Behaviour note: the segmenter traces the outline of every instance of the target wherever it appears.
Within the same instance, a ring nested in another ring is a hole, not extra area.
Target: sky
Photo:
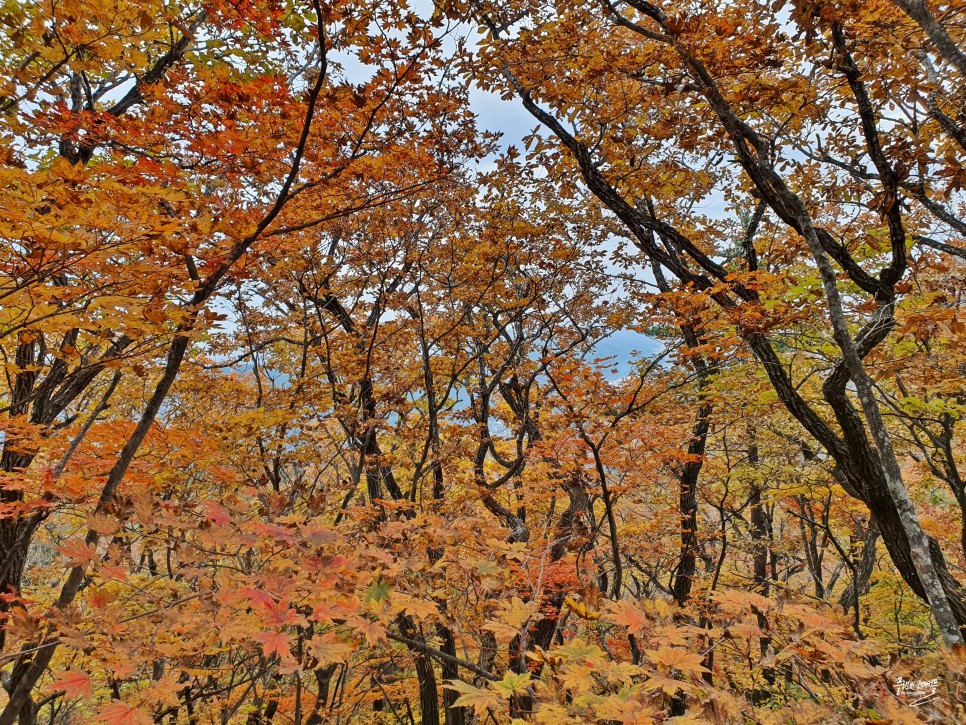
[[[514,145],[522,150],[522,139],[541,125],[525,109],[518,99],[503,99],[497,94],[472,87],[468,90],[471,109],[476,115],[478,130],[500,133],[499,147],[501,151]],[[613,357],[615,372],[612,377],[617,379],[630,373],[632,360],[641,355],[649,356],[659,352],[662,346],[654,340],[644,335],[628,330],[618,330],[600,342],[592,352],[591,357]],[[344,76],[351,83],[362,83],[373,73],[373,67],[360,64],[357,59],[348,54],[332,52],[329,59],[340,65]],[[455,30],[451,37],[455,48],[455,38],[460,35],[472,39],[473,33],[466,26]],[[432,13],[432,3],[425,0],[415,0],[411,5],[418,9],[424,4],[427,15]],[[540,129],[545,133],[550,133],[545,129]],[[483,169],[488,164],[484,160]]]

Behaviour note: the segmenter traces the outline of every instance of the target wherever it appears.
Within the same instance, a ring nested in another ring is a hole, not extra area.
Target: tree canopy
[[[966,300],[966,4],[916,0],[824,1],[446,0],[381,3],[364,0],[11,0],[0,16],[0,725],[243,725],[348,723],[503,724],[953,722],[966,719]],[[533,117],[517,146],[479,121],[479,100]]]

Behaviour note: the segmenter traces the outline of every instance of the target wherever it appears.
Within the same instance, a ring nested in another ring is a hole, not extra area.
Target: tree
[[[924,5],[727,6],[710,2],[664,10],[647,3],[376,4],[367,2],[255,3],[172,7],[150,3],[22,5],[3,10],[0,354],[4,355],[0,498],[0,723],[230,725],[354,723],[855,722],[962,721],[962,650],[954,646],[964,606],[955,573],[966,564],[963,537],[962,252],[957,157],[959,27]],[[524,105],[543,124],[517,148],[476,127],[476,91],[490,89]]]
[[[617,217],[643,257],[672,273],[681,285],[710,298],[734,319],[745,344],[753,351],[788,410],[837,463],[850,492],[869,506],[897,567],[911,587],[928,602],[948,644],[959,642],[966,615],[961,585],[949,571],[940,547],[924,533],[903,480],[895,447],[874,388],[869,359],[895,327],[896,310],[906,289],[910,242],[929,259],[931,225],[955,232],[960,222],[941,197],[954,193],[958,127],[942,104],[955,105],[955,56],[948,55],[950,36],[927,11],[915,11],[934,32],[922,37],[897,8],[886,3],[860,8],[846,5],[794,6],[789,27],[775,9],[757,3],[740,9],[706,3],[674,10],[636,1],[623,4],[573,4],[562,7],[453,5],[454,13],[470,13],[489,34],[479,53],[478,78],[516,98],[554,135],[567,155],[550,163],[575,165],[590,190]],[[821,301],[839,357],[826,375],[822,396],[835,421],[825,420],[817,404],[802,397],[776,348],[775,337],[790,321],[771,311],[760,288],[769,275],[787,276],[792,260],[809,260],[805,288]],[[756,227],[779,242],[767,250],[757,250],[753,233],[746,233],[728,262],[719,261],[732,244],[729,232],[693,214],[693,204],[715,196],[736,208],[755,208]],[[961,256],[961,248],[947,244],[939,249]]]
[[[46,487],[29,472],[79,416],[91,423],[109,404],[114,384],[98,399],[95,381],[111,367],[145,377],[153,360],[164,360],[133,430],[117,446],[116,456],[96,498],[93,517],[113,514],[120,484],[162,408],[189,348],[215,317],[208,307],[243,258],[264,254],[275,239],[301,234],[360,210],[390,202],[451,171],[453,160],[476,143],[464,133],[467,119],[453,104],[460,91],[424,80],[438,65],[436,23],[427,24],[405,8],[376,10],[346,4],[302,7],[218,5],[171,10],[159,4],[112,6],[82,3],[63,6],[27,5],[8,16],[4,38],[5,88],[4,278],[7,399],[3,456],[5,509],[0,532],[4,557],[0,588],[16,602],[31,541],[60,498],[54,481]],[[30,695],[57,647],[50,633],[39,632],[38,655],[17,659],[0,722],[30,721]],[[361,84],[350,85],[331,64],[333,51],[373,69]],[[87,560],[77,559],[55,603],[68,608],[84,583]],[[83,425],[59,462],[49,461],[47,478],[59,477],[90,425]],[[426,126],[411,123],[404,110],[416,105],[441,109]],[[84,536],[88,548],[96,547],[103,537],[95,526]],[[425,144],[442,132],[449,135],[445,145]]]

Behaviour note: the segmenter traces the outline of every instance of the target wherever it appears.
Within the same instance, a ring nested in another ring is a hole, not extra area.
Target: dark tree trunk
[[[454,704],[460,695],[457,691],[443,688],[443,701],[445,720],[446,725],[466,725],[466,710],[461,707],[455,707]],[[446,654],[456,658],[457,654],[454,635],[449,628],[441,624],[437,624],[437,632],[441,640],[440,650]],[[443,661],[441,665],[441,675],[444,682],[448,680],[459,680],[458,666],[451,662]]]
[[[689,599],[696,571],[696,560],[698,528],[697,519],[697,483],[703,464],[706,443],[710,425],[711,405],[704,404],[699,407],[692,430],[692,437],[688,447],[689,460],[685,464],[679,476],[679,512],[681,523],[680,561],[676,570],[672,587],[672,592],[676,602],[683,606]]]

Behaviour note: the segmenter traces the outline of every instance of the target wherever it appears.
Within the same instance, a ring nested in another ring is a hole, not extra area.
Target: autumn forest
[[[966,1],[932,0],[0,0],[0,725],[593,725],[966,723]]]

